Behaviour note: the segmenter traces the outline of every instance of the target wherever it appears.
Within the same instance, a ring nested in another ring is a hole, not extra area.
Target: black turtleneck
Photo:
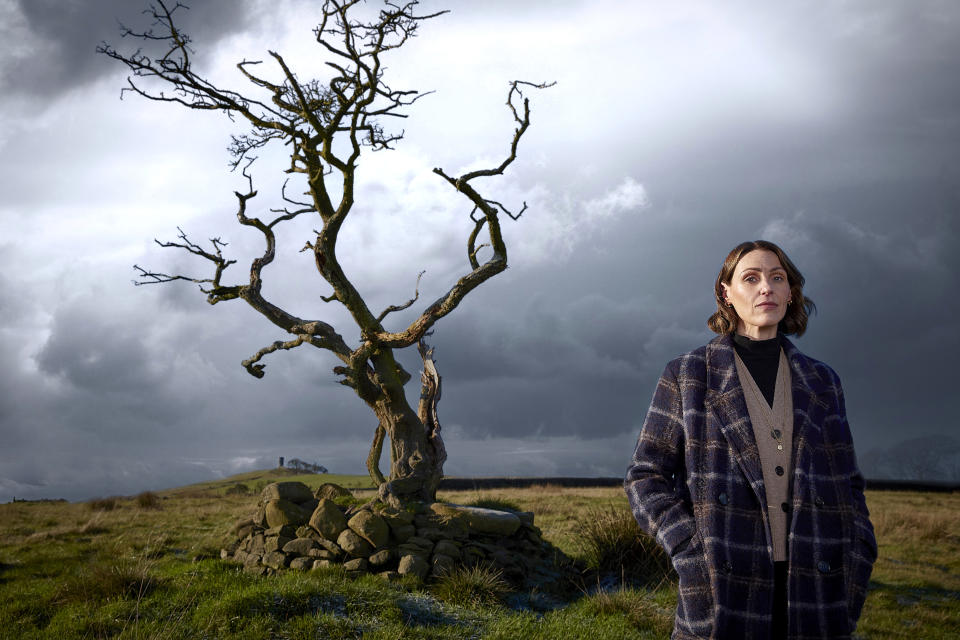
[[[773,407],[776,381],[779,365],[779,359],[781,348],[781,337],[779,332],[776,337],[768,340],[754,340],[738,334],[733,335],[734,348],[747,368],[769,405]]]

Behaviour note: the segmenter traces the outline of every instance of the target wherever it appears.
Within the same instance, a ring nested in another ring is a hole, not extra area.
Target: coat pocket
[[[677,551],[672,558],[673,565],[679,577],[678,601],[675,624],[684,633],[700,637],[710,637],[714,622],[714,598],[708,570],[704,543],[699,531],[696,531],[686,546]]]

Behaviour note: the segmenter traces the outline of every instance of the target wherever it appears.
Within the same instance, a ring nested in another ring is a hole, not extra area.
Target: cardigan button
[[[729,502],[727,494],[725,492],[721,492],[718,496],[717,499],[720,504],[726,506]]]
[[[781,506],[781,508],[784,513],[788,513],[790,509],[790,505],[786,502],[782,502],[780,506]]]
[[[784,474],[784,469],[783,467],[778,465],[777,467],[776,465],[775,471],[777,476],[783,476]]]
[[[817,507],[821,507],[824,506],[824,501],[821,497],[817,496],[814,501],[814,502]]]
[[[822,573],[826,573],[830,571],[831,567],[829,562],[821,560],[817,565],[817,569]]]
[[[731,573],[733,569],[732,565],[728,562],[725,562],[722,566],[721,568],[723,572],[723,573],[727,574]]]

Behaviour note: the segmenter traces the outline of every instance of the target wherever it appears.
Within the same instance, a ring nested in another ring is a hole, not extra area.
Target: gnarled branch
[[[414,297],[409,300],[405,303],[401,305],[392,305],[383,310],[377,317],[377,321],[381,322],[389,313],[403,310],[410,307],[419,297],[419,283],[425,271],[421,271],[418,275],[416,284]]]
[[[525,209],[515,216],[507,211],[500,203],[484,198],[470,183],[473,179],[501,174],[515,160],[518,143],[530,124],[529,99],[523,96],[520,85],[546,89],[556,83],[533,83],[516,80],[510,83],[507,104],[518,125],[511,140],[510,151],[506,159],[497,167],[472,171],[455,178],[448,175],[440,168],[435,168],[434,172],[467,197],[475,205],[470,215],[476,224],[468,241],[468,256],[472,270],[463,276],[440,298],[433,303],[403,331],[392,333],[381,331],[371,336],[377,343],[390,348],[403,348],[418,342],[437,320],[451,312],[469,292],[507,267],[507,250],[502,238],[498,216],[498,208],[506,212],[515,220]],[[493,255],[481,264],[477,258],[476,239],[484,223],[486,224]],[[514,101],[517,97],[523,99],[522,116],[518,111]],[[474,218],[473,214],[478,211],[483,214],[483,218]]]

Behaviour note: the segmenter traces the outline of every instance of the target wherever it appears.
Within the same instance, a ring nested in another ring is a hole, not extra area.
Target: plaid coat
[[[633,513],[642,529],[651,534],[670,556],[680,580],[673,639],[703,638],[757,640],[771,638],[774,572],[767,506],[759,454],[735,364],[732,338],[724,335],[668,364],[658,384],[625,479],[625,487]],[[782,346],[791,368],[794,417],[792,448],[793,470],[788,515],[788,624],[790,640],[849,638],[859,618],[877,548],[864,497],[864,480],[857,466],[840,383],[833,369],[800,353],[785,337]]]

